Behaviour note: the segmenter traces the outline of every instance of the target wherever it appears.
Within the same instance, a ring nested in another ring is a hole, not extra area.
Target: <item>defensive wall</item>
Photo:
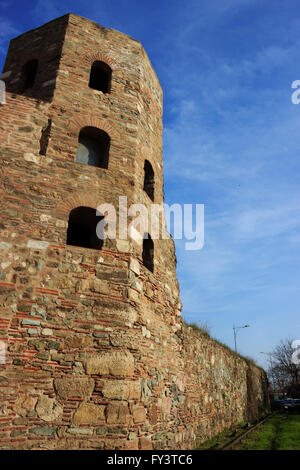
[[[255,420],[268,409],[266,378],[264,371],[202,333],[186,325],[182,319],[173,239],[143,241],[137,237],[106,239],[100,247],[92,237],[96,208],[104,202],[118,206],[120,196],[127,196],[127,204],[141,203],[150,208],[151,203],[163,203],[162,122],[162,90],[145,51],[139,42],[117,31],[104,28],[84,18],[69,13],[11,41],[2,76],[6,84],[6,103],[0,106],[0,158],[1,170],[0,193],[1,208],[0,217],[0,340],[5,348],[5,357],[0,364],[0,449],[193,449],[196,438],[204,440],[237,422]],[[77,150],[89,141],[98,142],[102,150],[101,159],[85,162],[85,154]],[[91,240],[84,246],[82,239],[85,229]]]

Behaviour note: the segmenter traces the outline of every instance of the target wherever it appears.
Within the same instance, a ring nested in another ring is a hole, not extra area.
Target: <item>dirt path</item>
[[[279,428],[282,422],[288,418],[288,416],[286,415],[282,415],[281,420],[277,422],[276,421],[275,428],[275,432],[271,442],[271,446],[270,450],[276,450],[276,445],[275,447],[276,441],[276,440],[279,430]]]

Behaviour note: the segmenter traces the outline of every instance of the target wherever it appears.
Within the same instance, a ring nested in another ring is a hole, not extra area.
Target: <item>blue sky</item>
[[[167,203],[199,203],[205,205],[205,244],[201,251],[185,251],[185,240],[175,240],[184,319],[189,322],[208,323],[213,336],[233,347],[233,325],[251,324],[250,328],[238,332],[238,350],[265,366],[265,356],[259,352],[270,352],[280,340],[285,338],[300,339],[300,276],[299,263],[300,245],[299,128],[300,106],[291,103],[291,83],[300,78],[300,21],[298,0],[184,0],[101,0],[86,2],[71,0],[26,1],[0,0],[0,50],[2,67],[9,39],[65,13],[72,12],[91,19],[106,27],[117,29],[142,42],[159,77],[164,93],[164,151],[165,197]]]

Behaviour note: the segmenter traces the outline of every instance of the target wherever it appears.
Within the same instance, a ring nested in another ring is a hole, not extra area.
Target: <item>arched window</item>
[[[88,207],[81,206],[74,209],[70,212],[69,217],[67,233],[67,239],[66,244],[80,247],[91,248],[101,250],[103,243],[103,239],[99,239],[97,235],[96,230],[97,224],[105,217],[103,216],[96,215],[96,210]]]
[[[148,195],[153,202],[154,200],[154,172],[151,163],[147,160],[145,160],[144,167],[144,185],[143,189]]]
[[[147,233],[144,234],[143,245],[143,249],[142,258],[144,266],[152,272],[154,271],[154,245],[150,235]]]
[[[101,61],[95,61],[92,66],[90,74],[89,87],[93,89],[101,91],[105,94],[110,92],[111,80],[112,71],[109,65]]]
[[[78,140],[78,146],[76,158],[76,162],[84,163],[93,166],[95,166],[107,169],[108,167],[109,154],[110,142],[110,138],[108,134],[104,131],[94,127],[84,127],[80,132]]]
[[[27,90],[32,88],[35,82],[37,72],[38,64],[38,60],[36,59],[32,59],[24,64],[22,70],[23,90],[23,92]]]

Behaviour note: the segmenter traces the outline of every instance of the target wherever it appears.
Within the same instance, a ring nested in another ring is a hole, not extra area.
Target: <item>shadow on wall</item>
[[[245,359],[247,366],[246,376],[247,380],[247,397],[246,418],[249,422],[253,422],[260,416],[268,410],[270,405],[268,391],[268,382],[266,374],[261,371],[261,383],[263,387],[263,401],[259,400],[257,394],[258,394],[257,385],[257,368],[256,373],[254,368],[249,360]]]

